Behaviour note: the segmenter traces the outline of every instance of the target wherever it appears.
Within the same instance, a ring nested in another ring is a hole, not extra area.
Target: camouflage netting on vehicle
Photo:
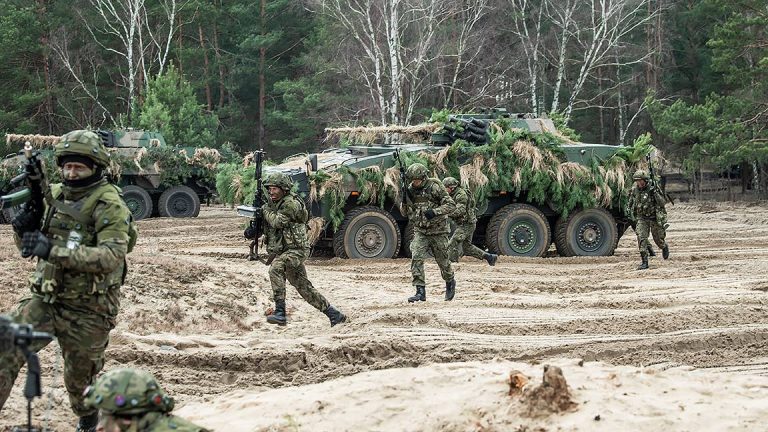
[[[149,147],[125,148],[108,148],[112,153],[109,171],[116,183],[123,174],[139,175],[154,174],[159,174],[161,184],[167,187],[185,183],[187,179],[193,176],[214,182],[218,165],[221,161],[222,157],[218,150],[205,147],[193,149],[187,149],[171,146],[153,146]],[[35,148],[44,150],[50,148],[60,141],[60,136],[6,134],[6,143],[17,145],[21,148],[27,141]],[[46,173],[50,182],[60,181],[59,173],[56,167],[52,152],[43,151]],[[12,178],[16,168],[13,163],[4,161],[3,167],[0,167],[0,187]]]
[[[425,163],[434,177],[453,176],[475,193],[478,203],[483,203],[492,191],[505,191],[519,198],[541,205],[547,205],[564,216],[579,207],[625,207],[628,197],[628,188],[632,183],[631,176],[635,169],[646,166],[644,157],[653,150],[650,135],[644,135],[638,138],[633,145],[620,147],[615,155],[605,160],[594,159],[590,166],[565,161],[562,146],[572,144],[571,140],[560,135],[509,128],[502,120],[495,123],[490,133],[490,144],[476,145],[460,140],[435,152],[402,152],[401,155],[407,166],[416,162]],[[388,198],[394,203],[400,203],[402,196],[399,167],[384,168],[376,166],[359,169],[342,166],[332,171],[319,170],[310,174],[310,201],[325,200],[329,208],[330,222],[335,230],[340,226],[344,218],[344,208],[351,191],[345,190],[346,178],[353,178],[358,193],[357,204],[383,206]],[[239,203],[250,200],[255,189],[254,168],[230,166],[217,174],[217,190],[226,203]],[[355,128],[353,132],[359,136],[360,132]],[[375,134],[383,133],[377,128]]]

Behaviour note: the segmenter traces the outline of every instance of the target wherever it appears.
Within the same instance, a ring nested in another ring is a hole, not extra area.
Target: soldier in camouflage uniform
[[[474,198],[465,188],[461,187],[458,180],[452,177],[447,177],[443,179],[443,184],[446,190],[455,203],[456,207],[455,211],[449,215],[455,224],[455,229],[449,241],[450,260],[457,263],[461,256],[466,255],[479,259],[483,259],[487,261],[490,266],[494,266],[497,260],[498,256],[495,254],[488,253],[472,244],[472,240],[476,225],[475,203]]]
[[[455,204],[440,180],[433,178],[428,178],[428,169],[422,163],[415,163],[408,167],[406,174],[409,184],[406,191],[406,214],[414,229],[414,236],[410,244],[412,257],[411,268],[416,294],[408,298],[408,302],[426,301],[426,288],[424,269],[424,260],[429,250],[434,256],[446,284],[445,301],[454,299],[456,284],[449,256],[448,234],[450,233],[448,216],[455,211]]]
[[[79,130],[65,134],[54,148],[56,162],[61,169],[63,183],[51,185],[44,209],[26,209],[12,221],[16,242],[25,257],[38,257],[37,268],[30,278],[31,294],[22,299],[11,316],[15,322],[33,324],[36,330],[51,333],[57,337],[64,360],[64,380],[72,409],[80,418],[77,431],[95,431],[97,411],[83,403],[83,392],[103,366],[105,349],[119,309],[120,287],[124,281],[127,269],[125,258],[136,239],[130,212],[121,198],[119,189],[104,178],[104,170],[109,164],[110,158],[98,135],[92,132]],[[7,399],[24,360],[20,353],[0,353],[0,409]],[[36,343],[31,348],[35,351],[42,349],[47,343]]]
[[[304,263],[309,254],[309,244],[307,232],[308,211],[303,199],[291,193],[292,183],[289,177],[282,173],[268,175],[264,182],[270,196],[270,202],[264,205],[259,216],[266,222],[265,239],[271,262],[269,273],[275,304],[274,313],[267,317],[267,322],[273,324],[286,325],[287,321],[285,310],[285,290],[286,278],[306,301],[328,317],[332,326],[346,321],[346,316],[335,308],[316,290],[308,279]],[[250,226],[245,233],[246,238],[254,238],[255,234]]]
[[[665,260],[669,258],[669,249],[665,239],[666,234],[665,227],[667,216],[664,197],[660,190],[651,182],[648,173],[644,170],[638,170],[634,174],[635,185],[631,188],[628,205],[628,214],[636,223],[635,229],[638,240],[638,245],[642,261],[637,270],[648,269],[648,263],[650,247],[648,239],[650,233],[653,237],[655,243],[662,251],[662,255]]]
[[[207,430],[179,417],[170,414],[174,407],[174,400],[165,393],[151,374],[142,370],[125,368],[109,371],[97,379],[93,385],[88,387],[85,392],[85,404],[90,408],[99,410],[101,414],[98,430],[109,432],[133,431],[140,432],[203,432]]]

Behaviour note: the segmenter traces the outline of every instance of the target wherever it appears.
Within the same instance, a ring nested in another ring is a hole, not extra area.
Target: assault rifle
[[[264,232],[263,228],[262,207],[265,202],[262,181],[262,166],[265,153],[260,150],[254,152],[256,190],[252,206],[248,206],[242,205],[237,207],[237,213],[242,216],[251,217],[248,229],[245,230],[245,237],[252,240],[249,246],[249,261],[259,260],[258,249],[258,241]]]
[[[661,188],[656,182],[656,177],[652,159],[651,152],[646,155],[647,164],[648,162],[649,185],[653,188],[655,188],[660,191],[666,202],[668,202],[674,205],[673,199],[663,190]]]
[[[39,152],[34,150],[29,142],[26,142],[23,153],[26,159],[23,173],[15,177],[10,182],[9,191],[21,186],[25,186],[22,190],[0,197],[0,210],[6,209],[23,205],[25,211],[37,211],[42,217],[42,211],[46,197],[50,196],[50,189],[43,170],[41,157]]]
[[[403,159],[399,148],[395,150],[393,155],[395,160],[398,165],[400,173],[401,183],[402,203],[401,205],[403,213],[405,211],[405,207],[407,204],[407,195],[410,196],[408,189],[408,180],[407,180],[405,163]]]

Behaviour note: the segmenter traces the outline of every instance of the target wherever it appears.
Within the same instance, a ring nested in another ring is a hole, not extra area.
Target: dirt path
[[[443,285],[435,264],[428,263],[427,304],[410,305],[405,300],[411,293],[409,260],[365,261],[314,258],[308,266],[309,277],[331,302],[349,315],[351,323],[331,329],[326,317],[301,300],[293,288],[288,291],[289,326],[280,329],[264,323],[264,312],[271,304],[271,293],[264,265],[246,261],[247,244],[241,237],[243,220],[225,208],[204,209],[199,218],[186,220],[154,219],[139,222],[141,239],[129,260],[131,270],[123,294],[123,308],[109,348],[107,369],[127,365],[151,369],[181,404],[215,399],[217,394],[238,390],[316,383],[365,371],[448,362],[501,359],[527,361],[553,357],[581,358],[622,365],[649,366],[662,370],[686,365],[718,372],[746,372],[768,376],[768,207],[714,204],[679,204],[670,208],[671,260],[652,259],[650,271],[636,272],[638,259],[633,232],[622,238],[615,256],[602,258],[501,259],[495,268],[468,258],[457,265],[457,298],[451,303],[442,302]],[[75,420],[69,410],[55,345],[41,352],[47,396],[36,402],[36,418],[47,416],[55,430],[68,430]],[[0,311],[7,311],[26,290],[24,277],[33,264],[17,257],[8,224],[0,226]],[[25,406],[20,378],[0,418],[0,428],[19,423]]]

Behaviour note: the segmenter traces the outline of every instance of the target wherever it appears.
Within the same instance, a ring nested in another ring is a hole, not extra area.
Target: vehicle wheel
[[[165,190],[160,196],[158,203],[158,208],[160,216],[165,217],[181,218],[190,217],[198,217],[200,210],[200,201],[196,192],[188,186],[182,185],[177,185]]]
[[[147,218],[151,216],[153,207],[152,199],[147,191],[135,185],[128,185],[122,188],[122,196],[128,208],[131,212],[134,220],[139,220]]]
[[[486,234],[486,242],[490,251],[497,254],[513,256],[542,257],[546,254],[551,242],[551,234],[549,224],[544,214],[536,207],[526,204],[509,204],[496,212],[490,219]]]
[[[401,243],[401,234],[397,223],[391,215],[378,207],[370,206],[364,206],[353,209],[347,213],[344,220],[334,236],[333,240],[334,252],[337,257],[359,259],[392,258],[396,257],[400,249]]]
[[[613,254],[618,241],[617,223],[611,214],[602,208],[591,208],[577,211],[567,217],[558,219],[556,226],[555,243],[560,256],[609,256]]]

